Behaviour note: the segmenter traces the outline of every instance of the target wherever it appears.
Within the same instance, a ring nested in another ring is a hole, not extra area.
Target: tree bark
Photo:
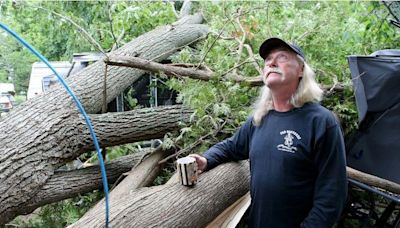
[[[161,170],[162,166],[157,163],[166,156],[166,153],[161,150],[158,150],[153,153],[147,158],[142,162],[136,166],[129,172],[127,177],[119,184],[111,192],[109,196],[110,207],[115,207],[114,202],[118,202],[118,200],[123,199],[132,192],[138,188],[143,187],[150,186]],[[83,224],[90,223],[89,221],[101,220],[102,217],[98,215],[104,215],[105,207],[105,203],[104,199],[100,201],[83,216],[77,223],[72,225],[72,227],[81,227]]]
[[[172,77],[183,76],[204,81],[208,81],[218,76],[214,72],[206,70],[201,70],[194,67],[190,68],[173,66],[150,61],[136,57],[116,56],[110,56],[105,62],[110,65],[115,66],[123,66],[141,69],[151,72],[157,73],[161,72],[167,75]],[[226,77],[238,83],[243,82],[247,83],[251,86],[259,86],[263,84],[261,76],[255,77],[245,77],[238,75],[229,75]]]
[[[90,167],[69,171],[56,171],[54,174],[40,190],[33,199],[17,212],[20,214],[28,214],[37,208],[47,204],[70,198],[102,188],[102,179],[99,165],[90,166]],[[145,157],[150,154],[152,150],[147,150],[122,157],[106,163],[107,177],[109,184],[112,184],[125,173],[129,171]]]
[[[93,148],[92,143],[86,136],[87,128],[82,121],[77,121],[82,119],[70,97],[60,85],[52,91],[30,100],[19,106],[0,122],[0,225],[9,221],[17,215],[20,208],[25,206],[40,190],[54,173],[59,166],[71,160],[86,151]],[[199,24],[203,21],[201,15],[194,15],[183,18],[171,25],[158,28],[139,37],[110,54],[114,55],[137,56],[155,61],[161,61],[182,47],[198,40],[205,36],[208,31],[208,26]],[[101,109],[102,103],[104,69],[105,65],[104,61],[100,60],[79,72],[67,78],[67,82],[76,95],[82,103],[88,113],[96,113]],[[134,69],[109,66],[107,76],[107,103],[113,99],[126,88],[142,76],[145,71]],[[103,129],[96,129],[100,136]]]
[[[162,106],[154,108],[147,108],[123,112],[100,114],[91,114],[90,116],[101,147],[105,147],[112,146],[158,138],[162,138],[168,132],[178,130],[181,123],[188,123],[193,112],[189,109],[179,105],[172,106]],[[88,129],[82,132],[81,139],[81,143],[83,143],[81,150],[83,152],[94,149]],[[78,125],[85,126],[84,120],[78,119],[74,122]]]
[[[229,163],[221,165],[208,172],[206,172],[199,176],[199,181],[193,188],[183,186],[178,183],[172,183],[165,185],[139,189],[135,191],[127,192],[121,197],[110,201],[110,227],[204,227],[230,205],[245,194],[249,189],[249,181],[250,179],[248,161],[243,161],[239,163]],[[104,227],[104,214],[99,211],[88,216],[84,216],[77,222],[69,227]]]

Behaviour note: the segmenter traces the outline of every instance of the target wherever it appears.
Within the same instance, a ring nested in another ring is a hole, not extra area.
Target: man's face
[[[297,88],[299,81],[302,76],[303,70],[303,65],[297,57],[295,53],[285,48],[277,48],[279,49],[272,50],[269,54],[265,59],[264,63],[265,63],[263,79],[264,84],[271,89],[282,87],[293,88]]]

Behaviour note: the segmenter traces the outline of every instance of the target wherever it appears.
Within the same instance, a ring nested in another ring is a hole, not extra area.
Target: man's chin
[[[271,89],[271,88],[278,87],[282,85],[283,81],[281,78],[266,78],[264,81],[264,83],[267,87]]]

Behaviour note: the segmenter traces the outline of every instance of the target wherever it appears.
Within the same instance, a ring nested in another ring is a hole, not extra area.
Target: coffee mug
[[[196,184],[198,176],[197,171],[197,166],[196,159],[192,157],[185,157],[177,160],[177,166],[178,174],[181,184],[185,186],[192,186]]]

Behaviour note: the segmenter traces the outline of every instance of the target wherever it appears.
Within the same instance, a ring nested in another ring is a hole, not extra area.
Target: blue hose
[[[79,100],[72,91],[71,89],[65,81],[51,65],[45,57],[43,56],[22,38],[4,24],[0,22],[0,27],[11,35],[20,43],[27,48],[42,61],[48,66],[57,77],[66,90],[70,95],[78,108],[84,117],[85,120],[88,127],[96,149],[98,158],[100,165],[103,185],[105,196],[106,221],[106,228],[108,228],[109,222],[109,211],[108,188],[108,184],[105,167],[103,157],[102,159],[101,150],[99,146],[98,141],[91,122],[87,114]]]

